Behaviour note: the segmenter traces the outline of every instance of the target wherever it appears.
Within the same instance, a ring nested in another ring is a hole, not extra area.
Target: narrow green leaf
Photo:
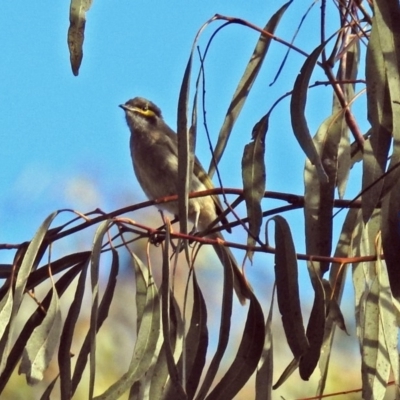
[[[294,358],[285,369],[284,371],[273,386],[273,390],[275,390],[279,388],[292,374],[298,367],[299,361],[297,358]]]
[[[376,264],[377,272],[377,276],[379,283],[379,300],[378,300],[380,316],[380,326],[382,330],[382,334],[384,341],[382,341],[382,345],[384,345],[387,351],[394,380],[397,387],[399,387],[400,371],[400,365],[398,350],[398,344],[399,334],[396,309],[391,292],[386,265],[381,259],[382,247],[381,238],[377,242],[377,259]]]
[[[380,127],[378,131],[371,131],[371,136],[364,142],[363,161],[363,168],[362,187],[363,195],[361,196],[361,200],[364,222],[367,222],[374,210],[378,205],[381,199],[384,180],[380,179],[385,172],[386,165],[392,138],[390,132],[385,130],[385,128]]]
[[[322,282],[319,275],[319,271],[314,270],[311,260],[307,264],[315,294],[313,305],[307,327],[306,334],[309,344],[309,348],[305,354],[300,358],[299,367],[300,376],[304,380],[308,380],[318,363],[324,336],[326,311],[325,304],[325,293]]]
[[[35,385],[43,379],[43,373],[47,369],[52,357],[59,342],[62,321],[58,295],[53,285],[50,305],[41,324],[33,330],[32,334],[24,350],[19,370],[19,374],[26,374],[26,378],[29,385]]]
[[[328,177],[325,171],[320,157],[312,140],[305,115],[305,109],[306,105],[308,88],[311,75],[321,52],[325,45],[325,43],[316,48],[306,60],[295,82],[291,99],[290,110],[291,108],[291,121],[294,134],[301,147],[311,163],[316,169],[319,181],[322,183],[328,182]]]
[[[168,344],[164,339],[164,335],[160,335],[158,343],[155,354],[158,356],[156,361],[146,373],[144,377],[137,383],[141,383],[141,396],[136,398],[140,400],[145,397],[152,399],[172,399],[180,397],[179,391],[169,378],[169,371],[166,350],[166,345],[170,346],[171,357],[175,362],[179,356],[182,356],[182,339],[181,334],[182,326],[182,322],[179,309],[171,292],[169,335],[170,335]],[[182,371],[181,365],[178,365],[178,373]]]
[[[13,292],[11,286],[10,286],[7,292],[7,295],[3,297],[3,298],[0,303],[0,338],[2,338],[6,330],[9,323],[13,306]]]
[[[328,370],[335,328],[334,322],[329,313],[325,326],[325,335],[319,362],[319,366],[321,373],[321,377],[319,382],[317,394],[321,397],[324,392],[328,374]],[[336,248],[334,256],[337,257],[347,257],[350,255],[351,247],[351,242],[358,213],[358,209],[350,209],[347,214]],[[343,291],[347,267],[343,268],[341,264],[337,263],[332,263],[330,270],[330,274],[329,281],[331,286],[335,288],[335,300],[339,305],[341,300]]]
[[[343,138],[347,136],[347,127],[344,120],[344,115],[335,96],[333,106],[333,114],[323,122],[313,140],[317,152],[323,162],[329,182],[321,182],[317,168],[311,165],[310,159],[306,159],[305,176],[305,205],[304,209],[306,234],[306,254],[330,256],[331,254],[333,223],[333,210],[335,194],[335,188],[338,182],[338,176],[340,145]],[[308,350],[300,360],[299,365],[300,376],[305,380],[309,379],[319,360],[325,332],[325,320],[326,314],[324,289],[320,278],[329,268],[329,261],[324,263],[309,261],[307,265],[315,293],[314,301],[307,328],[306,334],[310,346]],[[340,69],[338,75],[346,73]],[[342,155],[346,153],[342,150]]]
[[[393,187],[390,193],[383,199],[382,206],[382,241],[385,260],[389,276],[390,285],[393,296],[398,300],[400,299],[400,270],[399,266],[400,254],[400,210],[399,206],[400,202],[400,180]]]
[[[145,396],[150,399],[156,399],[167,398],[164,394],[166,390],[169,376],[168,369],[165,352],[165,345],[164,345],[162,336],[161,334],[159,339],[160,347],[156,347],[156,351],[155,354],[159,354],[155,363],[149,371],[144,377],[145,379],[149,373],[151,377],[150,383],[146,381],[146,385],[150,385],[143,390],[148,390],[148,392],[143,393],[142,387],[140,387],[140,391],[136,398],[134,397],[133,399],[141,400]],[[134,385],[141,384],[141,381],[137,381]]]
[[[26,284],[34,263],[40,247],[47,232],[51,224],[54,219],[58,214],[58,212],[53,212],[55,213],[50,214],[41,225],[38,230],[34,237],[30,243],[26,252],[17,276],[14,293],[14,301],[11,319],[15,316],[19,309],[25,290]]]
[[[90,257],[87,257],[87,261],[84,265],[81,273],[79,277],[74,299],[71,305],[64,323],[64,325],[60,340],[63,345],[59,347],[58,359],[60,374],[60,394],[61,400],[70,400],[72,390],[71,369],[71,348],[74,331],[79,315],[81,309],[83,298],[85,293],[87,272]]]
[[[341,112],[341,118],[340,139],[338,147],[337,162],[337,175],[336,184],[338,189],[339,197],[343,199],[350,171],[352,165],[351,154],[351,147],[349,135],[349,131],[344,112]],[[359,41],[355,41],[352,45],[348,47],[345,57],[342,57],[337,75],[338,80],[345,79],[353,83],[357,78],[359,64],[360,62],[360,45]],[[350,108],[354,98],[355,84],[343,84],[343,94],[346,102]],[[332,114],[336,115],[342,108],[335,93],[334,98]]]
[[[172,300],[171,302],[172,295],[171,295],[169,278],[170,274],[170,256],[169,252],[170,236],[170,225],[167,221],[166,234],[163,252],[162,279],[161,294],[161,306],[162,328],[162,332],[164,340],[164,346],[167,364],[172,387],[175,392],[175,398],[178,400],[185,397],[184,391],[182,385],[182,378],[179,373],[174,359],[173,346],[171,340],[171,315],[170,313]]]
[[[233,272],[231,264],[228,257],[225,263],[223,259],[220,259],[224,266],[224,280],[222,304],[221,317],[218,342],[217,348],[197,395],[196,400],[204,400],[216,376],[223,356],[226,350],[228,344],[231,326],[233,291]],[[218,250],[219,246],[215,246],[214,249]],[[226,253],[222,252],[223,257]]]
[[[364,143],[363,160],[363,167],[362,188],[364,192],[361,198],[364,222],[367,222],[380,200],[384,181],[383,179],[378,181],[385,171],[392,137],[391,133],[392,129],[392,110],[388,83],[384,66],[384,58],[382,51],[377,25],[374,18],[366,55],[367,106],[368,108],[368,119],[371,124],[371,130],[369,139]]]
[[[298,359],[308,351],[309,347],[308,341],[304,329],[300,301],[298,282],[298,272],[296,254],[289,226],[284,218],[280,216],[276,216],[271,219],[275,221],[275,270],[278,304],[282,319],[283,326],[288,344],[295,358]]]
[[[305,184],[305,192],[304,201],[306,250],[307,254],[315,255],[330,256],[332,243],[333,218],[333,211],[337,173],[337,166],[338,148],[342,133],[342,122],[341,111],[335,115],[330,116],[324,120],[313,139],[317,153],[324,162],[325,168],[328,178],[328,182],[321,182],[316,167],[312,165],[309,159],[306,160],[305,165],[304,180]],[[321,275],[327,271],[329,267],[329,262],[322,263],[314,262],[314,269],[320,270]]]
[[[57,375],[51,382],[48,386],[45,391],[42,395],[40,399],[41,400],[51,400],[51,394],[59,378],[59,375]]]
[[[43,266],[32,272],[29,276],[26,287],[26,291],[31,290],[38,286],[41,283],[48,279],[49,272],[49,268],[51,269],[51,273],[53,276],[74,266],[78,264],[85,264],[87,260],[91,253],[90,251],[84,251],[71,254],[54,261],[50,263],[46,262]]]
[[[147,291],[147,301],[137,337],[131,362],[128,371],[116,382],[100,396],[95,397],[96,400],[111,400],[120,398],[122,394],[126,392],[135,382],[142,378],[149,369],[154,358],[160,332],[160,306],[159,297],[154,282],[149,284]]]
[[[106,220],[101,223],[97,229],[94,238],[92,250],[90,271],[91,273],[91,291],[92,299],[89,334],[90,338],[90,366],[89,389],[89,398],[93,398],[96,368],[96,338],[98,322],[99,302],[99,280],[100,260],[102,251],[103,239],[109,228],[112,221]]]
[[[6,360],[5,367],[0,377],[0,393],[3,391],[5,386],[9,380],[12,373],[16,367],[22,355],[24,349],[35,328],[40,325],[44,318],[43,309],[47,309],[51,303],[52,292],[50,291],[46,296],[39,307],[33,312],[30,318],[26,321],[15,342]],[[60,298],[64,293],[81,269],[81,265],[76,265],[64,273],[55,284],[56,290]]]
[[[263,218],[261,204],[265,190],[266,173],[264,157],[265,155],[265,137],[267,132],[269,115],[267,114],[253,127],[253,141],[245,146],[242,162],[242,175],[244,194],[249,222],[249,233],[247,241],[248,246],[253,247],[259,235]],[[247,255],[252,262],[253,251],[248,250]]]
[[[132,261],[134,266],[135,274],[136,289],[136,293],[135,300],[136,298],[137,321],[137,331],[139,331],[142,318],[143,318],[147,300],[147,293],[148,287],[153,278],[152,277],[151,272],[142,262],[135,254],[132,254]]]
[[[135,399],[140,400],[147,397],[152,398],[161,398],[166,386],[168,375],[168,369],[163,342],[163,336],[160,334],[154,352],[154,356],[158,358],[152,363],[145,375],[135,382],[131,388],[129,398],[133,400]],[[148,269],[135,254],[132,254],[133,263],[135,268],[136,280],[136,298],[137,320],[137,332],[139,332],[143,318],[146,316],[145,312],[147,304],[147,295],[149,286],[155,284],[149,267]],[[171,330],[171,340],[174,347],[175,345],[176,330],[174,323]]]
[[[375,16],[372,29],[377,28],[387,82],[392,110],[392,115],[391,122],[393,141],[393,151],[388,169],[389,171],[400,163],[400,67],[400,26],[398,22],[400,19],[400,8],[397,0],[377,0],[374,4]],[[396,185],[400,178],[400,169],[398,168],[385,177],[383,192],[384,195],[394,189],[394,185]],[[389,260],[388,265],[389,276],[392,284],[392,272],[396,268]]]
[[[400,164],[400,46],[400,27],[398,22],[400,19],[400,9],[397,0],[377,0],[374,7],[375,12],[374,27],[378,30],[379,39],[387,81],[392,110],[392,121],[393,150],[388,170],[397,169],[386,175],[384,182],[383,195],[387,195],[383,202],[382,209],[382,241],[389,278],[393,296],[398,299],[400,298],[400,271],[398,264],[400,249],[398,245],[400,237],[399,226],[399,209],[398,205],[400,200],[399,189],[400,169],[396,167]]]
[[[380,287],[378,279],[376,278],[365,297],[365,312],[363,320],[363,324],[362,352],[362,370],[361,368],[362,377],[363,399],[383,399],[386,392],[386,388],[390,373],[390,366],[388,354],[383,335],[382,322],[380,318],[379,301],[379,295]]]
[[[24,253],[22,261],[17,275],[14,289],[11,315],[9,318],[10,323],[6,329],[8,332],[6,336],[4,336],[0,343],[0,372],[4,370],[9,350],[9,342],[8,338],[13,337],[14,333],[14,320],[19,310],[25,291],[28,279],[34,266],[35,262],[40,262],[37,259],[39,251],[44,252],[43,248],[41,249],[44,239],[52,222],[58,214],[58,210],[48,216],[41,225]]]
[[[272,389],[273,367],[273,342],[272,325],[273,309],[276,289],[276,285],[274,285],[272,294],[271,299],[270,308],[267,319],[265,329],[265,338],[263,351],[257,368],[256,381],[256,395],[255,400],[272,400]]]
[[[211,161],[208,173],[212,177],[226,147],[230,135],[234,125],[241,111],[256,78],[261,68],[263,62],[267,54],[272,38],[261,34],[255,48],[242,77],[237,87],[230,104],[218,137],[217,144],[214,151],[214,156]],[[275,31],[284,13],[292,2],[292,0],[283,5],[270,19],[263,29],[273,34]]]
[[[189,399],[193,399],[199,385],[200,380],[206,360],[206,356],[208,345],[207,312],[207,310],[203,295],[197,282],[195,271],[193,270],[192,274],[193,292],[193,307],[191,321],[185,343],[185,363],[187,380],[186,383],[186,393]]]
[[[353,266],[353,280],[355,297],[357,334],[360,342],[360,347],[362,346],[363,332],[362,327],[365,309],[365,297],[368,291],[366,289],[370,288],[376,278],[377,273],[374,261],[355,263]],[[360,210],[353,235],[352,250],[352,255],[361,257],[376,254],[376,240],[381,228],[382,220],[381,210],[375,210],[367,224],[363,222],[361,210]]]
[[[79,73],[79,69],[82,61],[83,55],[83,47],[84,35],[86,20],[86,13],[90,8],[93,0],[71,0],[70,9],[70,25],[68,31],[68,45],[70,54],[70,58],[71,66],[73,73],[76,77]]]
[[[252,292],[250,295],[250,304],[245,327],[240,345],[234,361],[219,382],[206,399],[209,400],[216,400],[233,399],[240,390],[252,375],[258,364],[263,350],[265,333],[264,326],[264,317],[261,306]]]
[[[188,195],[190,191],[190,178],[193,172],[194,154],[195,148],[196,124],[194,124],[194,130],[187,130],[187,117],[189,97],[190,80],[192,64],[193,49],[186,67],[183,80],[181,87],[178,104],[177,128],[178,142],[178,197],[180,232],[187,233],[188,229],[187,225],[188,221],[188,214],[189,204]],[[196,116],[196,102],[193,111]]]
[[[98,332],[108,315],[109,309],[113,298],[116,285],[116,280],[119,269],[119,264],[118,253],[113,250],[112,253],[113,257],[111,265],[109,277],[106,280],[107,284],[97,312],[97,317],[96,332]],[[82,375],[87,363],[87,358],[92,348],[92,331],[89,329],[77,358],[72,379],[72,394],[74,393],[82,377]]]

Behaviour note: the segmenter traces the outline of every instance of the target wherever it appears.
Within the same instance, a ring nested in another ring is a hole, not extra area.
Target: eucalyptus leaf
[[[90,8],[93,0],[71,0],[70,7],[70,25],[68,31],[68,45],[70,54],[70,58],[71,66],[73,73],[76,77],[79,73],[79,69],[82,61],[83,55],[83,45],[85,33],[86,17],[86,13]]]

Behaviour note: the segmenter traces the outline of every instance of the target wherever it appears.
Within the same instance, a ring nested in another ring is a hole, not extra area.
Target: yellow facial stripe
[[[139,113],[147,117],[153,117],[156,115],[153,110],[147,109],[146,110],[136,107],[132,107],[131,110]]]

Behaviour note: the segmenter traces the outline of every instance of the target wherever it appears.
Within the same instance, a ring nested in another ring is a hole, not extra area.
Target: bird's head
[[[125,112],[126,119],[128,124],[133,130],[144,129],[150,125],[156,125],[158,120],[162,119],[161,110],[152,102],[148,100],[141,97],[136,97],[129,100],[124,104],[119,105]]]

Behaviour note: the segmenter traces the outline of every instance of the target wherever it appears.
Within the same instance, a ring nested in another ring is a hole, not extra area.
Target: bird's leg
[[[195,212],[193,224],[193,226],[190,232],[189,231],[189,235],[196,235],[194,234],[198,233],[198,226],[200,214],[200,209],[197,207],[196,206]]]
[[[163,221],[163,225],[162,225],[156,229],[158,230],[165,230],[166,228],[166,226],[164,214],[162,210],[159,210],[161,217]],[[177,215],[174,215],[174,219],[170,222],[171,225],[174,224],[179,221],[179,219]]]
[[[165,236],[164,234],[159,234],[155,233],[153,236],[152,241],[153,244],[158,245],[164,240]],[[165,218],[164,214],[162,210],[159,210],[161,217],[163,221],[163,225],[157,228],[157,231],[161,231],[166,230],[166,225]],[[173,224],[177,222],[178,221],[178,217],[175,215],[173,221],[172,219],[171,224]],[[171,247],[172,245],[174,252],[176,249],[176,245],[172,242],[172,238],[170,241]]]
[[[163,229],[165,230],[167,225],[166,223],[164,214],[162,210],[159,210],[160,213],[164,224],[163,226],[158,229]],[[172,248],[172,252],[174,255],[175,251],[176,253],[177,247],[173,241],[171,237],[170,239],[170,244]],[[171,225],[177,222],[179,219],[177,215],[174,215],[174,218],[171,222],[170,220],[170,225]]]

